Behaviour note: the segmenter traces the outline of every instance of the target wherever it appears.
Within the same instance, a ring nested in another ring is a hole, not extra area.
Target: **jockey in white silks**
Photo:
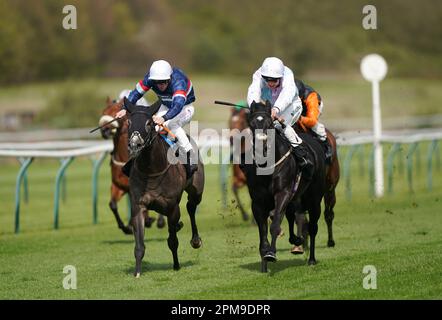
[[[294,75],[291,69],[284,65],[280,59],[275,57],[269,57],[264,60],[262,65],[253,75],[252,82],[248,89],[247,101],[250,106],[254,100],[256,102],[269,100],[272,106],[271,112],[273,118],[278,117],[284,119],[285,128],[277,121],[275,121],[275,128],[285,136],[292,146],[293,153],[302,171],[307,178],[311,178],[312,174],[313,164],[307,156],[307,152],[300,138],[292,127],[299,118],[302,112],[302,102],[299,97],[297,88],[295,84]]]

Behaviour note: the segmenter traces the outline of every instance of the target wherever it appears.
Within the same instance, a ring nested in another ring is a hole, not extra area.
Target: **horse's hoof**
[[[165,224],[165,220],[163,217],[162,219],[158,219],[157,224],[157,228],[162,229],[160,228],[164,228]]]
[[[303,247],[302,245],[298,246],[295,245],[291,250],[291,253],[296,255],[299,254],[303,254],[304,252]]]
[[[313,266],[317,264],[317,261],[315,260],[309,260],[308,263],[309,266]]]
[[[178,232],[182,229],[183,225],[183,222],[181,221],[179,221],[176,227],[176,232]]]
[[[152,217],[148,217],[145,221],[145,227],[147,228],[151,228],[152,224],[156,219]]]
[[[335,241],[333,240],[329,240],[327,244],[328,247],[334,247],[335,245]]]
[[[177,271],[180,269],[180,265],[178,264],[179,265],[174,265],[173,268],[176,272]]]
[[[269,262],[276,262],[276,257],[275,253],[271,252],[269,252],[264,255],[263,259]]]
[[[243,221],[248,221],[249,219],[249,215],[246,213],[245,212],[242,216]]]
[[[135,278],[140,278],[140,273],[138,272],[134,274]]]
[[[194,249],[197,249],[201,247],[202,243],[202,242],[201,238],[197,237],[199,238],[193,239],[190,241],[191,245]]]

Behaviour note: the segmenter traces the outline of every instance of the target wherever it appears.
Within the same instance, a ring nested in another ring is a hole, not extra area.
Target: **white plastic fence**
[[[6,142],[0,143],[0,157],[14,157],[19,159],[22,164],[17,177],[16,186],[15,231],[19,233],[20,190],[23,180],[25,180],[25,195],[26,191],[26,171],[34,158],[59,158],[63,162],[57,174],[54,211],[54,228],[58,228],[58,211],[60,182],[62,182],[65,170],[75,157],[84,156],[100,155],[98,159],[94,159],[93,188],[94,207],[93,212],[93,222],[97,223],[97,183],[98,171],[106,155],[113,150],[112,141],[94,140],[79,140],[75,141],[48,141],[27,143],[23,142]],[[381,142],[394,144],[387,163],[389,174],[389,189],[392,190],[392,174],[390,169],[395,154],[399,149],[399,144],[411,144],[407,157],[409,171],[408,175],[409,183],[411,189],[411,178],[412,156],[419,142],[426,141],[432,141],[427,154],[428,172],[428,185],[431,190],[432,176],[432,156],[438,149],[438,143],[442,138],[442,129],[428,129],[426,130],[392,131],[383,133]],[[350,150],[344,160],[344,176],[347,188],[347,197],[349,194],[350,177],[349,170],[352,156],[360,145],[373,143],[373,134],[369,132],[344,132],[336,134],[338,146],[349,146]],[[230,152],[221,152],[231,146],[227,139],[208,139],[202,136],[199,140],[200,151],[203,156],[208,154],[208,148],[218,148],[219,155],[224,155],[230,156]],[[227,167],[228,161],[224,156],[220,169],[221,174],[220,179],[223,192],[223,203],[226,203]]]

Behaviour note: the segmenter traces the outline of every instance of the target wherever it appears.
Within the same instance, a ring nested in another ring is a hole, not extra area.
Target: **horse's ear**
[[[148,109],[149,109],[149,113],[151,117],[152,116],[156,113],[157,113],[162,104],[162,100],[160,99],[158,99],[154,104],[150,105]]]
[[[271,109],[271,104],[269,100],[266,100],[265,103],[265,105],[267,109]]]
[[[127,98],[128,97],[124,97],[124,105],[126,109],[129,113],[132,113],[134,111],[135,107],[136,106],[132,104]]]
[[[110,106],[112,103],[112,101],[110,97],[108,96],[107,95],[106,102],[107,106]]]
[[[250,111],[252,114],[255,110],[256,106],[256,102],[253,100],[250,106]]]

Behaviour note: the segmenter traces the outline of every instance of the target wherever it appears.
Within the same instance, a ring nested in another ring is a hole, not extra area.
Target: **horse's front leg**
[[[252,203],[252,209],[253,215],[258,227],[260,241],[259,248],[261,259],[261,272],[267,272],[267,260],[263,258],[269,250],[270,246],[267,236],[268,232],[268,212],[264,209],[262,205],[258,205],[254,200]]]
[[[274,197],[275,201],[275,209],[273,219],[270,228],[271,237],[272,237],[270,249],[268,253],[263,257],[268,261],[272,261],[272,262],[276,261],[276,242],[277,238],[280,233],[281,229],[281,224],[284,214],[289,203],[292,198],[292,193],[285,191],[281,191],[276,193]]]
[[[141,268],[142,260],[144,256],[145,252],[144,238],[145,218],[143,211],[146,209],[140,206],[141,205],[132,204],[132,213],[136,213],[132,218],[133,229],[134,233],[135,241],[135,246],[134,253],[136,261],[136,264],[134,276],[139,278],[141,274]],[[132,201],[133,204],[136,201]]]
[[[172,210],[172,211],[168,216],[168,233],[169,231],[168,244],[170,250],[171,250],[173,257],[173,269],[175,270],[179,270],[180,266],[177,253],[179,244],[177,236],[177,227],[180,217],[180,211],[179,204],[177,204]]]

